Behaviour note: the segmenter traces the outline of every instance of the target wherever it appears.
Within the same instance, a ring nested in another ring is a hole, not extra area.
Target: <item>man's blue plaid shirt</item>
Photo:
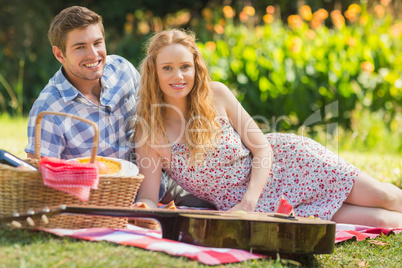
[[[28,153],[34,153],[34,141],[35,121],[38,114],[43,111],[53,111],[76,115],[93,121],[98,124],[100,133],[98,149],[98,155],[103,156],[128,159],[130,151],[130,137],[133,131],[133,121],[135,113],[136,99],[140,81],[140,75],[131,63],[119,56],[109,54],[107,58],[104,73],[101,80],[102,90],[100,98],[100,107],[89,101],[75,88],[69,82],[63,74],[61,68],[50,80],[35,102],[30,112],[28,127],[28,144],[25,150]],[[68,159],[86,156],[90,156],[93,143],[94,131],[92,127],[85,123],[71,118],[52,115],[45,115],[42,121],[41,148],[41,155]]]

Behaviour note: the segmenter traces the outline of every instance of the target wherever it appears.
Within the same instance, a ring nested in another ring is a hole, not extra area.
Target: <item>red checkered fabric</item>
[[[97,189],[99,184],[98,167],[96,164],[88,163],[82,163],[74,161],[68,161],[51,157],[43,157],[39,163],[39,168],[42,174],[44,184],[55,189],[68,193],[76,197],[85,202],[89,199],[91,189]]]
[[[145,229],[137,226],[130,225],[130,229],[119,229],[99,228],[81,229],[77,230],[69,229],[44,229],[44,231],[60,236],[67,236],[92,241],[107,241],[128,246],[133,246],[153,251],[160,251],[175,256],[183,256],[207,265],[216,265],[229,263],[240,262],[252,259],[257,259],[264,258],[265,256],[244,250],[227,248],[217,248],[198,246],[185,243],[162,238],[161,231]]]
[[[336,230],[335,243],[339,243],[344,241],[353,239],[357,241],[361,241],[369,238],[372,239],[382,235],[386,235],[397,234],[402,232],[402,228],[388,228],[372,227],[359,225],[343,224],[336,224]]]
[[[209,265],[217,265],[244,261],[252,259],[258,259],[266,257],[266,256],[249,252],[250,251],[226,248],[215,248],[198,246],[184,243],[162,238],[161,231],[145,229],[137,226],[129,225],[130,229],[119,229],[95,228],[75,230],[71,229],[43,229],[44,231],[52,233],[59,236],[67,236],[92,241],[106,241],[129,246],[133,246],[149,250],[163,252],[175,256],[182,256]],[[394,234],[402,232],[402,228],[393,229],[383,228],[376,228],[364,226],[345,224],[336,224],[335,244],[336,243],[352,239],[359,241],[369,238],[373,239],[381,234],[388,235]]]

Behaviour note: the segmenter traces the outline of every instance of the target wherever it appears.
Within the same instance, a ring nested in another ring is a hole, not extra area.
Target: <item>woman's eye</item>
[[[184,69],[188,69],[192,66],[188,65],[185,65],[181,68]]]
[[[168,66],[164,66],[163,69],[164,70],[168,71],[168,70],[172,69]]]

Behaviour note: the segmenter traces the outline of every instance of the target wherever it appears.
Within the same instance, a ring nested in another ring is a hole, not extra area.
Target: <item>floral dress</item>
[[[282,194],[292,206],[293,205],[296,216],[303,217],[315,216],[329,221],[337,210],[338,210],[349,194],[353,186],[356,177],[361,171],[351,164],[342,159],[337,155],[311,139],[293,134],[272,133],[266,135],[271,145],[274,154],[272,168],[267,183],[262,192],[255,210],[257,212],[275,212]],[[171,167],[169,173],[170,177],[188,191],[199,198],[214,204],[218,210],[228,210],[240,202],[248,186],[252,162],[252,155],[242,142],[240,136],[226,120],[221,119],[222,129],[222,134],[217,148],[205,155],[203,165],[197,167],[187,165],[189,157],[189,149],[185,143],[177,143],[171,144]]]

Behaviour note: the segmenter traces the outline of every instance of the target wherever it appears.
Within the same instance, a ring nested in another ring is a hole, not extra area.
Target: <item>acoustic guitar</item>
[[[256,252],[273,252],[289,254],[329,254],[334,251],[335,241],[335,223],[317,218],[306,218],[289,216],[277,213],[245,213],[179,209],[180,210],[164,209],[151,209],[93,206],[69,206],[63,205],[58,207],[54,207],[35,212],[31,211],[24,215],[16,215],[9,217],[0,218],[0,225],[12,226],[19,225],[24,228],[34,227],[34,219],[46,218],[56,214],[64,213],[133,218],[151,218],[157,220],[161,224],[163,238],[169,239],[192,244],[211,247],[244,249]]]

